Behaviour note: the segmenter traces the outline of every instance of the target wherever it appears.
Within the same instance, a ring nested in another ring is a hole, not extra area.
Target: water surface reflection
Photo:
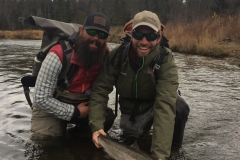
[[[239,114],[240,94],[240,69],[235,66],[229,65],[225,59],[215,59],[191,55],[179,54],[175,53],[174,56],[179,69],[180,88],[183,98],[189,103],[191,110],[190,115],[186,127],[183,147],[186,152],[186,157],[190,157],[194,160],[206,159],[219,160],[233,160],[240,159],[240,146],[239,142],[240,138],[240,118]],[[0,107],[0,156],[2,160],[19,159],[44,159],[53,160],[57,159],[61,160],[65,159],[98,160],[105,159],[102,151],[95,148],[91,142],[91,137],[87,136],[67,135],[65,138],[56,140],[56,142],[39,145],[39,144],[31,140],[30,122],[31,116],[31,110],[25,99],[20,81],[20,78],[24,75],[30,74],[34,56],[40,45],[40,40],[0,40],[0,98],[1,102]],[[117,138],[120,131],[118,127],[118,123],[119,117],[117,117],[116,122],[109,133],[113,136]],[[109,106],[114,107],[114,91],[110,96]]]

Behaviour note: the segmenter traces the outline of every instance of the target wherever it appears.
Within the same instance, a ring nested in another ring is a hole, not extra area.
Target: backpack
[[[34,58],[34,61],[32,71],[32,75],[30,76],[25,76],[21,78],[21,82],[23,86],[24,92],[26,99],[32,110],[32,102],[29,95],[30,91],[29,87],[34,87],[36,82],[37,76],[40,69],[43,61],[51,48],[52,47],[57,44],[60,44],[63,50],[63,66],[61,72],[59,76],[60,81],[58,83],[58,87],[59,85],[61,89],[65,89],[68,84],[70,83],[74,76],[78,68],[72,64],[70,66],[70,60],[73,48],[74,43],[75,45],[75,40],[74,38],[79,30],[80,24],[68,23],[66,23],[54,20],[39,17],[35,16],[30,16],[27,18],[19,17],[19,19],[18,20],[24,24],[29,24],[35,26],[44,31],[41,46],[39,51]]]

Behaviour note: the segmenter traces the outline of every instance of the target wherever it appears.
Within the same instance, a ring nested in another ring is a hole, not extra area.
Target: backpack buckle
[[[64,82],[67,88],[70,84],[70,83],[66,76],[65,75]]]
[[[160,65],[156,64],[155,63],[154,68],[158,70],[159,68],[160,70]]]

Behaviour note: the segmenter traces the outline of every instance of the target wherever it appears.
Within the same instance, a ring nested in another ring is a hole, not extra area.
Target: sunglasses
[[[137,40],[142,40],[144,36],[145,38],[146,36],[147,41],[152,41],[156,40],[159,36],[159,33],[145,33],[147,34],[137,31],[133,31],[135,32],[132,32],[133,39],[134,38]]]
[[[98,34],[98,37],[101,39],[107,39],[108,38],[108,34],[102,31],[101,31],[94,29],[86,29],[86,33],[91,36],[94,36]]]

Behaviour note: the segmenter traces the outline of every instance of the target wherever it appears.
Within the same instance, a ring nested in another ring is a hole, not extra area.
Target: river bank
[[[229,63],[240,67],[240,26],[240,17],[229,17],[227,18],[213,17],[208,19],[203,22],[197,21],[190,24],[179,24],[177,25],[169,22],[166,26],[165,35],[169,40],[169,44],[172,51],[182,53],[192,54],[205,56],[219,58],[225,58],[230,57],[231,61]],[[20,31],[0,31],[0,39],[33,39],[38,40],[42,39],[42,35],[43,31],[39,30],[22,30]],[[110,35],[107,42],[120,43],[120,38],[124,36],[123,30],[123,26],[113,26],[110,31]]]

